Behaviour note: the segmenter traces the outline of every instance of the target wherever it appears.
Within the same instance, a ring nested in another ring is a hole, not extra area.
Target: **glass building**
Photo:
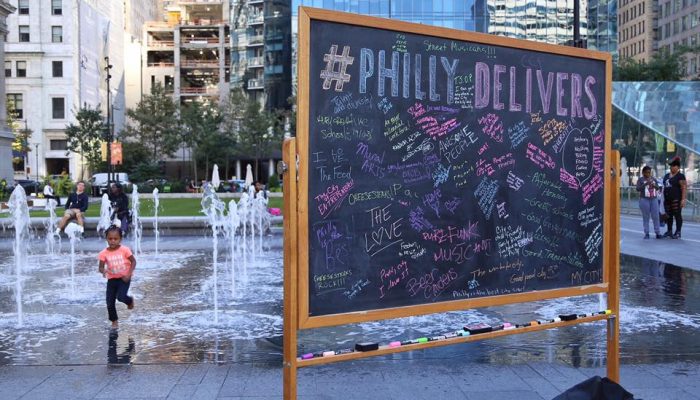
[[[613,82],[613,134],[614,147],[619,150],[625,159],[626,169],[631,177],[639,176],[641,167],[649,164],[655,171],[657,176],[662,176],[667,168],[666,161],[678,154],[682,160],[681,167],[691,185],[698,186],[698,167],[700,167],[700,132],[697,128],[700,124],[700,82],[681,81],[683,82]],[[637,179],[631,179],[630,185]]]

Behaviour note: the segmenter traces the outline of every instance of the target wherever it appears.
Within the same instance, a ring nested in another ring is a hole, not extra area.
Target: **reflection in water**
[[[133,293],[139,300],[138,312],[125,312],[123,329],[109,337],[107,361],[112,364],[133,363],[143,364],[200,362],[215,363],[238,362],[281,363],[282,301],[282,239],[277,235],[270,251],[260,255],[255,263],[248,265],[249,281],[236,280],[235,296],[231,296],[230,277],[220,270],[220,324],[213,326],[211,287],[211,238],[168,238],[160,254],[170,262],[153,259],[154,253],[144,252],[139,261],[138,283]],[[43,254],[30,256],[25,304],[28,317],[23,330],[17,330],[14,297],[5,293],[13,289],[13,282],[6,272],[8,251],[0,250],[0,364],[104,364],[103,332],[83,328],[104,318],[104,280],[94,273],[94,250],[103,249],[103,240],[81,241],[81,253],[77,254],[76,276],[82,300],[65,299],[63,281],[69,270],[67,257],[52,259]],[[621,256],[621,309],[620,324],[621,356],[624,363],[650,363],[685,360],[693,362],[700,361],[700,272],[634,257]],[[399,319],[304,330],[299,333],[300,351],[313,352],[346,348],[363,341],[387,342],[443,334],[469,324],[481,322],[492,324],[548,319],[560,314],[598,311],[605,308],[596,295],[427,315]],[[483,363],[508,364],[535,361],[559,361],[579,366],[604,367],[606,354],[605,321],[573,327],[523,334],[418,352],[394,354],[390,359],[449,358],[469,358]]]
[[[107,358],[109,364],[130,364],[132,355],[135,353],[135,342],[133,338],[129,336],[127,339],[127,344],[120,351],[118,341],[119,334],[117,330],[110,330],[108,345],[108,353]]]

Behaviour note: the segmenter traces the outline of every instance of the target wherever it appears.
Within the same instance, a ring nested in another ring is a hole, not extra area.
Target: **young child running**
[[[127,295],[130,285],[132,275],[136,265],[136,261],[131,251],[128,247],[121,245],[122,235],[120,228],[113,225],[106,230],[106,239],[109,246],[98,254],[99,264],[99,272],[108,279],[106,293],[106,300],[109,320],[112,322],[112,329],[118,329],[118,317],[115,305],[116,300],[126,304],[128,309],[134,309],[134,301],[133,297]]]

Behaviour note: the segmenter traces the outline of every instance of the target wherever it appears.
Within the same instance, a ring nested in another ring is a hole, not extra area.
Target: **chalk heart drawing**
[[[575,128],[570,131],[566,140],[562,157],[564,169],[576,178],[580,187],[591,178],[593,170],[593,136],[591,131],[587,128],[581,129]]]

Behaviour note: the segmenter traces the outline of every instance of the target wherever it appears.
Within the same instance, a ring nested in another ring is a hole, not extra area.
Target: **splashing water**
[[[49,218],[45,222],[45,227],[46,237],[45,239],[47,247],[47,254],[52,256],[56,255],[56,242],[57,236],[60,244],[60,235],[55,235],[56,228],[57,224],[56,212],[55,211],[57,204],[56,200],[52,199],[47,199],[45,210],[49,211]]]
[[[131,197],[132,203],[132,210],[133,252],[134,254],[139,255],[141,252],[141,248],[142,226],[139,215],[140,207],[140,202],[139,198],[138,187],[134,183]]]
[[[13,191],[8,202],[10,213],[12,217],[12,225],[15,231],[15,240],[13,244],[13,250],[15,262],[15,292],[18,321],[18,327],[23,327],[24,320],[22,306],[22,273],[26,267],[27,253],[27,245],[29,237],[29,212],[25,190],[21,185],[17,185]]]
[[[159,237],[158,222],[159,200],[158,196],[159,192],[158,188],[154,188],[153,191],[154,213],[154,220],[153,224],[154,228],[155,244],[155,256],[157,259],[158,255]]]
[[[70,242],[70,276],[71,298],[75,300],[75,246],[78,241],[80,241],[81,236],[84,231],[83,227],[78,224],[74,222],[70,222],[66,227],[64,231],[69,238]]]
[[[251,241],[250,250],[253,262],[255,262],[255,217],[256,211],[254,199],[255,193],[255,188],[251,185],[248,189],[248,199],[247,197],[248,204],[247,223],[249,223],[251,230],[250,237]]]
[[[248,194],[244,192],[241,197],[238,204],[238,212],[240,223],[242,227],[241,238],[242,236],[242,247],[241,247],[243,259],[243,276],[247,281],[247,267],[248,259],[247,236],[247,232],[248,206],[249,203]]]
[[[214,309],[214,323],[218,325],[218,237],[220,229],[224,226],[224,215],[225,205],[217,196],[211,185],[206,185],[201,203],[202,207],[202,212],[207,216],[209,225],[212,227],[213,241],[213,287]]]
[[[112,216],[112,209],[110,200],[107,193],[102,195],[101,201],[100,214],[100,218],[97,227],[98,234],[103,232],[112,225],[111,214]]]
[[[268,200],[264,198],[264,194],[262,190],[256,194],[255,201],[255,205],[256,211],[258,218],[258,229],[259,233],[260,253],[264,253],[263,238],[264,234],[267,228],[269,219],[269,213],[267,212],[267,208]]]
[[[234,199],[229,202],[228,217],[226,227],[226,232],[229,242],[230,265],[231,279],[231,298],[235,298],[235,261],[236,255],[235,246],[236,232],[240,225],[240,218],[238,214],[237,204]]]

